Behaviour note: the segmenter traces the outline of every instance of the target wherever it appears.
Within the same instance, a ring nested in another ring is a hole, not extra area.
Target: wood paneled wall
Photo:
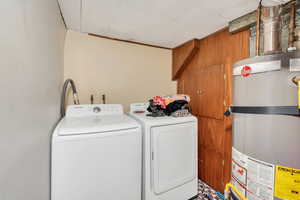
[[[185,69],[177,80],[179,81],[190,75],[190,73],[195,73],[195,68],[199,68],[204,66],[210,66],[219,64],[223,64],[229,62],[233,63],[237,61],[249,57],[249,32],[248,30],[234,34],[230,34],[226,28],[211,35],[199,40],[199,50],[190,63],[186,70]]]
[[[197,116],[199,121],[199,177],[217,190],[223,191],[226,183],[230,180],[231,162],[231,148],[232,144],[231,129],[231,118],[224,117],[223,113],[232,102],[232,64],[237,61],[249,57],[249,31],[245,31],[234,34],[229,34],[228,29],[224,29],[198,41],[198,45],[199,49],[187,66],[181,72],[177,77],[178,83],[178,93],[185,93],[191,95],[191,101],[190,105],[192,109],[193,114]],[[174,56],[179,54],[173,51]]]
[[[172,79],[174,80],[178,79],[177,78],[180,74],[189,64],[193,58],[197,53],[199,49],[199,40],[195,39],[192,40],[187,42],[182,45],[175,48],[172,52]]]

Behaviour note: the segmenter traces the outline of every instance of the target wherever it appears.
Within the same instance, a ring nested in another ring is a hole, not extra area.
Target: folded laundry
[[[162,109],[166,109],[166,105],[167,106],[171,103],[175,101],[182,100],[189,102],[190,102],[190,97],[188,95],[180,94],[176,94],[178,95],[162,96],[156,96],[152,98],[153,100],[153,104],[155,105],[159,105]]]
[[[152,98],[153,102],[153,105],[159,106],[163,109],[165,109],[167,104],[166,103],[164,98],[160,96],[156,96]]]
[[[188,109],[180,109],[182,110],[178,110],[172,113],[171,116],[176,117],[183,117],[190,116],[191,115]]]
[[[163,110],[158,110],[160,111],[152,112],[149,114],[147,114],[147,116],[156,117],[161,117],[165,116],[165,112],[164,114]]]
[[[180,100],[184,100],[188,102],[190,102],[190,97],[188,95],[182,94],[176,94],[178,95],[164,96],[165,99],[170,100],[170,104],[172,101]]]
[[[168,116],[172,115],[172,113],[176,112],[176,111],[185,109],[185,110],[189,111],[189,109],[186,105],[189,103],[190,99],[191,98],[187,95],[179,94],[181,95],[165,96],[156,96],[149,100],[149,106],[147,110],[152,114],[147,115],[149,116],[158,117],[167,115]],[[174,116],[187,116],[186,111],[185,112],[180,114],[180,113],[173,115]]]
[[[170,115],[174,112],[183,108],[185,108],[185,105],[189,103],[185,100],[176,100],[166,106],[166,109],[164,110],[165,114],[169,116]]]

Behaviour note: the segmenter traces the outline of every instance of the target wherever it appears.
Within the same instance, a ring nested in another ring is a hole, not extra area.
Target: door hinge
[[[154,160],[154,152],[151,152],[151,160]]]
[[[225,162],[226,161],[222,160],[222,166],[225,166]]]

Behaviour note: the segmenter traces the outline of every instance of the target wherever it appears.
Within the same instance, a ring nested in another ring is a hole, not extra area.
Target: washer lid
[[[58,131],[58,135],[75,135],[84,134],[99,133],[112,131],[116,131],[135,128],[138,128],[139,126],[137,122],[126,115],[108,115],[104,116],[95,116],[73,117],[67,117],[62,120],[59,127]]]

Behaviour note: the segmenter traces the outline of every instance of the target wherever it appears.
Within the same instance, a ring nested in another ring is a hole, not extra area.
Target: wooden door
[[[204,181],[215,189],[219,191],[223,191],[225,186],[224,181],[225,183],[224,176],[224,166],[225,162],[224,155],[225,155],[224,151],[225,131],[224,133],[223,121],[209,118],[198,117],[199,125],[199,149],[198,147],[199,161],[198,163],[199,167],[199,178]]]
[[[199,79],[197,88],[198,100],[198,110],[199,132],[199,178],[219,191],[224,191],[225,182],[224,177],[225,152],[224,144],[226,136],[224,129],[224,115],[225,103],[224,105],[225,97],[225,89],[226,85],[225,80],[225,74],[224,64],[219,65],[205,66],[198,70],[198,74]]]
[[[227,107],[232,103],[231,94],[231,86],[232,64],[237,61],[249,56],[249,30],[234,34],[229,33],[227,28],[202,39],[195,43],[191,42],[188,50],[185,44],[173,50],[173,67],[177,73],[175,77],[173,73],[173,79],[178,81],[178,92],[190,95],[192,99],[190,105],[193,110],[193,114],[198,117],[199,125],[198,141],[199,151],[199,177],[215,189],[223,192],[225,184],[229,182],[231,177],[231,118],[222,116]],[[186,59],[184,63],[179,55],[184,53]],[[193,53],[191,53],[193,48],[199,51],[192,57]],[[225,67],[219,63],[226,63]],[[178,70],[178,65],[181,66],[181,70]],[[198,44],[193,46],[192,44]]]
[[[196,70],[194,68],[190,68],[185,75],[185,78],[179,79],[178,82],[177,86],[178,88],[178,92],[179,94],[182,93],[186,94],[190,96],[191,100],[189,103],[189,106],[193,115],[197,116],[198,114],[198,106],[199,106],[197,90],[198,88],[198,76],[194,73],[196,73]]]
[[[197,94],[198,94],[198,115],[202,117],[206,117],[211,118],[218,119],[222,120],[224,117],[223,113],[224,107],[224,96],[225,88],[224,69],[224,65],[220,65],[206,66],[199,69],[198,75],[199,79]]]

